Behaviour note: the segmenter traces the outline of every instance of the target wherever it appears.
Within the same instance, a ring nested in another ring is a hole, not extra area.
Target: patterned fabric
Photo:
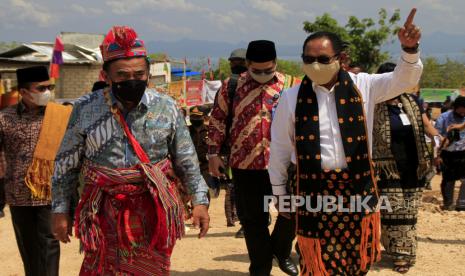
[[[85,163],[83,169],[86,184],[81,201],[76,212],[75,231],[77,236],[81,241],[83,251],[86,253],[85,264],[82,268],[81,275],[100,275],[108,272],[119,273],[139,271],[138,275],[154,275],[149,273],[139,274],[140,272],[151,267],[158,269],[169,269],[166,265],[148,260],[140,263],[138,251],[159,254],[169,257],[176,241],[184,234],[183,213],[182,203],[176,192],[176,185],[175,181],[165,176],[172,167],[168,159],[153,165],[141,163],[130,169],[111,169],[103,167],[95,166],[89,162]],[[117,243],[108,244],[107,236],[112,241],[112,233],[116,233]],[[116,248],[116,252],[113,256],[107,252]],[[128,268],[117,267],[122,263],[126,263]],[[111,228],[104,227],[112,224]],[[134,260],[138,261],[136,266]]]
[[[66,134],[56,159],[55,170],[52,185],[52,209],[54,213],[68,212],[70,198],[73,192],[74,183],[77,183],[83,160],[88,160],[97,165],[110,168],[129,168],[139,163],[138,159],[124,134],[122,129],[113,116],[101,90],[87,95],[81,98],[75,103]],[[125,118],[133,134],[149,157],[152,163],[156,163],[168,157],[172,160],[175,172],[190,194],[194,195],[192,204],[208,204],[207,193],[208,189],[203,178],[200,173],[198,159],[182,114],[177,107],[174,99],[150,89],[147,89],[139,105],[130,112],[124,112]],[[113,104],[118,104],[116,100],[112,95]]]
[[[6,163],[5,159],[5,155],[3,149],[0,148],[0,179],[3,179],[5,176]]]
[[[437,120],[435,124],[435,127],[443,137],[447,137],[447,128],[452,124],[460,124],[465,123],[465,118],[458,119],[455,115],[454,117],[454,112],[452,110],[441,114],[439,118]],[[465,151],[465,130],[461,130],[463,131],[460,131],[460,140],[454,142],[445,149],[445,150],[450,151]]]
[[[368,216],[361,217],[360,213],[346,212],[327,212],[319,213],[315,212],[311,213],[303,210],[298,210],[298,221],[303,216],[310,216],[314,217],[315,227],[320,234],[316,235],[309,233],[305,233],[303,229],[298,228],[298,243],[301,254],[301,275],[365,275],[368,271],[372,263],[380,259],[381,254],[379,240],[379,213],[375,213]],[[321,186],[321,193],[325,195],[336,196],[341,195],[347,200],[343,207],[347,208],[350,206],[349,197],[354,194],[354,182],[350,180],[346,180],[344,176],[345,172],[326,171],[321,174],[322,181]]]
[[[105,38],[103,42],[100,46],[101,53],[104,61],[108,61],[117,59],[121,58],[134,57],[140,56],[143,57],[147,56],[147,52],[143,41],[137,38],[137,33],[131,28],[127,26],[114,26],[108,33]]]
[[[209,154],[219,154],[222,145],[225,141],[226,133],[225,134],[226,123],[229,112],[233,112],[233,120],[230,132],[230,139],[231,151],[229,160],[231,168],[260,170],[267,169],[269,157],[269,146],[271,137],[270,130],[272,109],[277,105],[281,92],[284,87],[284,75],[277,72],[275,77],[269,82],[265,84],[261,84],[256,81],[247,73],[243,74],[238,80],[236,92],[234,99],[232,111],[228,110],[229,103],[227,86],[223,86],[219,94],[211,115],[209,130]]]
[[[415,188],[405,189],[398,185],[396,186],[391,184],[389,188],[381,188],[382,180],[380,183],[380,194],[386,197],[392,207],[392,212],[382,209],[381,213],[382,233],[381,240],[386,253],[398,260],[405,260],[412,264],[415,262],[417,246],[416,226],[418,214],[418,209],[421,202],[422,188]]]
[[[391,128],[389,111],[386,102],[384,102],[375,106],[375,114],[373,136],[373,159],[378,176],[382,179],[400,179],[400,174],[396,165],[396,162],[394,154],[391,150]],[[405,111],[412,125],[415,142],[417,148],[418,166],[416,170],[418,179],[423,179],[428,172],[430,156],[428,148],[426,144],[424,127],[420,108],[412,97],[407,94],[401,94],[400,100]]]
[[[228,227],[229,226],[234,225],[239,219],[237,213],[235,201],[235,191],[233,183],[225,186],[226,193],[225,194],[225,200],[224,204],[225,214]]]
[[[37,144],[34,152],[33,159],[26,174],[25,181],[26,185],[31,191],[33,197],[42,199],[51,200],[51,181],[54,169],[54,161],[68,124],[69,118],[72,110],[72,106],[67,106],[52,102],[51,102],[46,105],[46,109]]]
[[[348,169],[342,174],[342,178],[346,181],[352,180],[353,184],[351,195],[357,195],[369,197],[368,205],[372,207],[378,204],[368,150],[367,137],[364,114],[361,97],[348,74],[341,70],[338,77],[339,82],[335,86],[336,105],[339,122]],[[324,194],[322,188],[324,182],[322,174],[318,102],[310,80],[305,77],[299,91],[295,114],[295,131],[298,169],[297,194],[303,196],[310,196],[315,198],[319,195]],[[316,238],[321,235],[321,230],[317,229],[315,221],[320,219],[305,213],[298,215],[297,231],[308,237]]]
[[[41,206],[50,204],[50,200],[33,199],[30,190],[25,183],[25,179],[26,173],[33,159],[33,155],[38,139],[44,115],[44,109],[41,109],[39,113],[34,113],[27,110],[25,104],[19,103],[18,105],[6,108],[0,112],[0,142],[4,152],[6,164],[5,173],[5,187],[6,203],[12,206]]]

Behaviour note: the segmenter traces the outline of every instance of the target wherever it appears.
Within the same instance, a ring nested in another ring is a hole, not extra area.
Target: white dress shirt
[[[393,73],[375,74],[360,73],[356,75],[349,72],[349,74],[362,95],[367,124],[369,151],[371,155],[374,109],[376,104],[393,98],[403,93],[418,84],[423,68],[419,54],[410,54],[403,52]],[[286,194],[287,169],[291,161],[296,165],[295,142],[294,136],[295,130],[295,112],[300,84],[283,92],[280,101],[273,118],[271,129],[270,160],[268,170],[274,195],[282,195]],[[313,88],[317,97],[319,112],[320,140],[322,168],[331,170],[347,168],[347,165],[338,120],[334,92],[334,87],[330,90],[314,84]]]

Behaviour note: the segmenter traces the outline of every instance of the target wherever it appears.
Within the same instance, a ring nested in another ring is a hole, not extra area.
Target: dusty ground
[[[211,228],[207,238],[198,241],[196,236],[197,230],[190,230],[185,238],[177,243],[172,260],[172,275],[176,276],[185,275],[207,276],[220,275],[248,275],[248,258],[244,240],[234,238],[234,233],[238,230],[238,226],[230,228],[226,227],[223,208],[224,195],[222,193],[220,198],[213,200],[211,208]],[[433,191],[426,191],[424,195],[424,203],[420,214],[418,228],[419,247],[418,252],[417,265],[411,269],[408,275],[465,275],[465,213],[440,211],[439,179],[435,178],[434,182]],[[23,275],[22,263],[17,249],[8,209],[6,209],[6,217],[0,220],[0,260],[1,266],[0,275]],[[77,275],[83,257],[78,253],[78,240],[73,240],[71,244],[62,246],[61,275]],[[372,269],[369,275],[400,275],[392,271],[389,260],[384,259]],[[276,265],[272,270],[273,275],[284,275]]]

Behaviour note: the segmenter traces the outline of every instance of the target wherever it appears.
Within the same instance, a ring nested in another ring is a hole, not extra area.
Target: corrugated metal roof
[[[49,43],[41,43],[37,43],[23,44],[20,46],[0,54],[0,58],[13,60],[20,61],[26,61],[39,62],[50,61],[53,53],[53,44]],[[99,49],[89,49],[81,46],[73,45],[65,45],[65,50],[63,53],[63,59],[64,63],[101,63],[102,61]]]

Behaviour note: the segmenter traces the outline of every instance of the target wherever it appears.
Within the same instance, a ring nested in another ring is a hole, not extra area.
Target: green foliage
[[[303,73],[301,69],[301,62],[294,61],[290,60],[279,60],[278,58],[277,71],[278,71],[282,73],[294,76],[299,76],[303,75]]]
[[[455,61],[448,59],[443,63],[440,63],[437,59],[432,57],[429,57],[423,60],[424,66],[423,74],[421,79],[420,86],[424,88],[460,88],[465,87],[465,64],[461,62]]]
[[[381,9],[378,13],[379,17],[377,21],[370,18],[359,19],[355,16],[350,16],[346,25],[342,26],[333,18],[328,13],[318,16],[314,22],[304,21],[304,32],[311,33],[318,31],[329,31],[338,34],[344,41],[349,43],[349,53],[352,63],[356,63],[362,66],[366,71],[371,72],[380,64],[389,59],[389,53],[381,51],[381,46],[387,42],[393,42],[392,37],[397,34],[399,28],[396,24],[400,19],[400,13],[398,9],[388,18],[386,9]]]
[[[17,47],[21,45],[21,43],[14,41],[12,42],[0,42],[0,53],[10,50]]]
[[[162,53],[161,52],[157,53],[153,53],[148,55],[148,57],[152,60],[157,61],[161,61],[168,60],[169,58],[167,54],[166,53]]]

